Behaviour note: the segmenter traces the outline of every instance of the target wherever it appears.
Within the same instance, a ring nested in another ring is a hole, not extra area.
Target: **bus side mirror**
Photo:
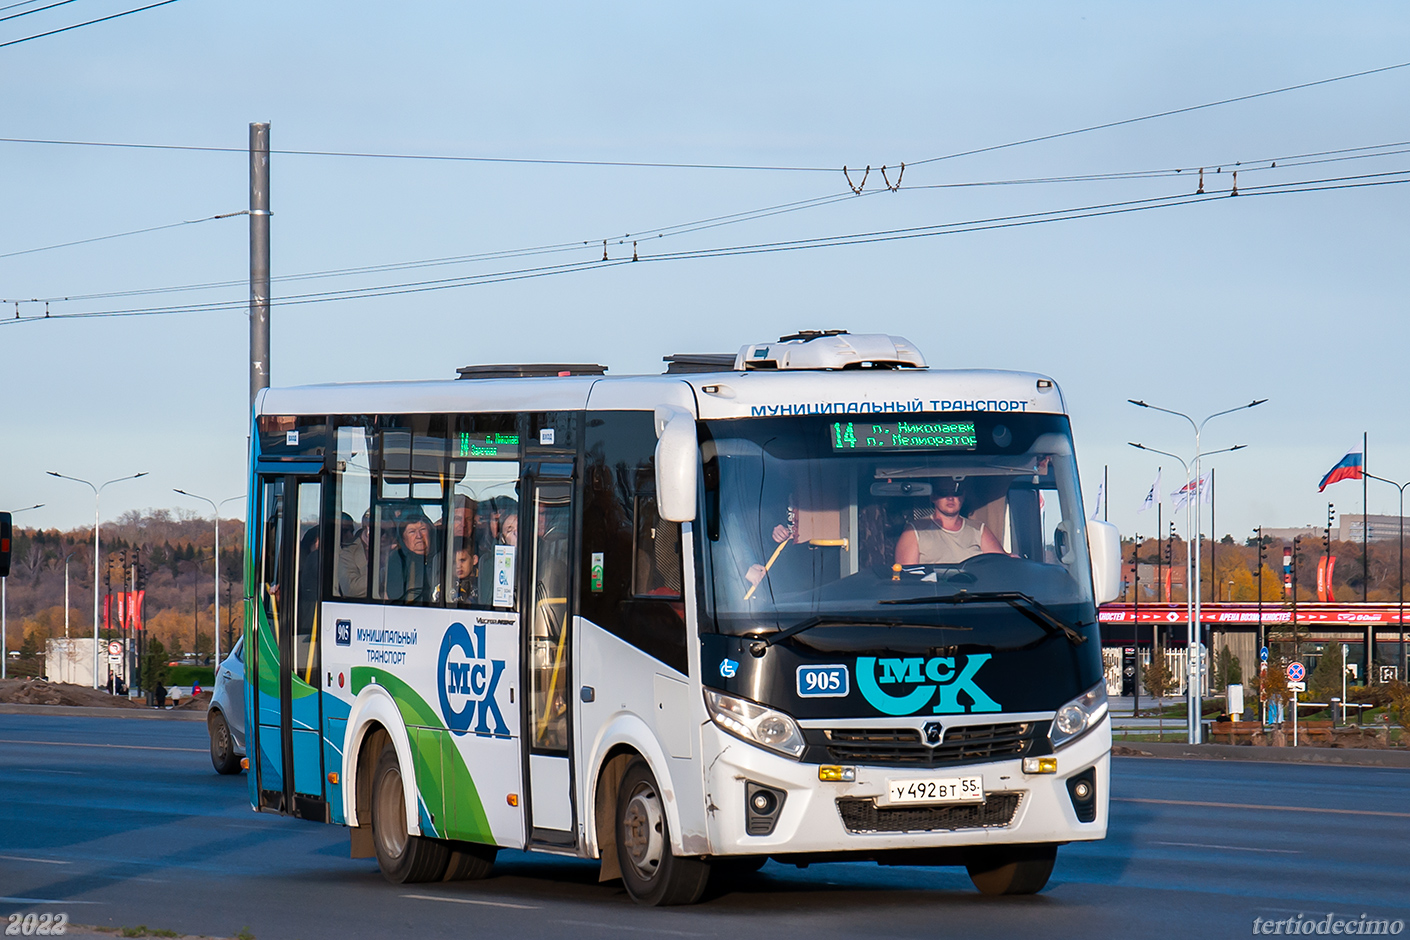
[[[12,529],[11,514],[7,512],[0,512],[0,578],[8,577],[10,569]]]
[[[697,433],[694,418],[684,410],[664,407],[657,410],[656,421],[658,440],[655,452],[655,467],[658,513],[666,521],[681,523],[693,521],[696,516],[698,452]]]
[[[1115,525],[1095,520],[1088,520],[1087,529],[1095,598],[1098,605],[1115,600],[1121,595],[1121,545],[1119,531]]]

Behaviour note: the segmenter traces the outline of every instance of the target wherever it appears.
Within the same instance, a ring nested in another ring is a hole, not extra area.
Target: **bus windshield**
[[[956,600],[1023,600],[1091,619],[1092,585],[1077,471],[1067,417],[1049,414],[948,413],[928,415],[815,416],[721,420],[703,423],[704,544],[710,579],[709,619],[720,632],[738,634],[784,629],[812,618],[923,624],[952,616]]]

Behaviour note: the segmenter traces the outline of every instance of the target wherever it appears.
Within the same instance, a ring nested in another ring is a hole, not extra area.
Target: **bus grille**
[[[918,832],[1003,827],[1012,823],[1022,797],[1020,793],[992,793],[983,804],[957,804],[934,806],[913,806],[881,807],[872,798],[837,798],[836,803],[845,828],[852,833]]]
[[[920,731],[911,728],[877,729],[827,729],[824,733],[828,755],[832,762],[877,765],[899,765],[930,768],[1017,758],[1027,754],[1032,744],[1036,722],[960,725],[945,728],[942,742],[932,748],[924,742]]]

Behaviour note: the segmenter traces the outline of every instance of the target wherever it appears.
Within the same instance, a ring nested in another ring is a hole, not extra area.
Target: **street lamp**
[[[65,654],[63,662],[70,668],[72,664],[72,653],[70,645],[70,604],[69,581],[69,564],[75,553],[71,552],[64,557],[64,593],[65,609],[64,613],[65,631]],[[72,680],[71,668],[64,669],[65,678],[61,680],[67,682]]]
[[[173,488],[176,493],[206,502],[211,505],[215,519],[215,547],[214,564],[215,572],[214,645],[214,662],[218,669],[220,662],[220,622],[219,597],[220,589],[219,566],[219,507],[229,502],[246,498],[243,494],[225,499],[218,503],[206,497],[191,493],[178,488]]]
[[[1364,476],[1396,487],[1399,494],[1399,509],[1398,513],[1399,535],[1399,659],[1397,667],[1397,676],[1401,675],[1406,669],[1406,659],[1404,613],[1404,502],[1405,488],[1410,485],[1410,480],[1403,484],[1397,484],[1392,481],[1363,471]],[[1370,671],[1372,661],[1371,652],[1368,648],[1367,655],[1368,676],[1366,680],[1369,685],[1371,680]]]
[[[99,593],[100,533],[99,511],[101,491],[107,486],[113,483],[136,479],[148,475],[145,471],[128,476],[107,481],[100,485],[95,486],[92,482],[51,471],[46,471],[48,475],[88,485],[95,494],[94,560],[93,558],[94,573],[93,592],[94,596],[93,631],[93,689],[100,688],[99,673]]]
[[[7,646],[7,585],[8,577],[0,578],[0,679],[7,678],[8,651]],[[46,504],[35,504],[35,505],[11,511],[11,515],[30,510],[41,508]]]
[[[1187,501],[1186,510],[1187,595],[1187,614],[1189,627],[1187,631],[1187,733],[1189,743],[1198,744],[1201,738],[1199,677],[1200,679],[1199,646],[1202,633],[1200,588],[1202,579],[1199,569],[1199,506],[1203,495],[1197,483],[1193,495],[1195,503],[1195,540],[1193,560],[1191,556],[1190,515]],[[1129,446],[1176,459],[1185,471],[1187,494],[1191,485],[1190,465],[1178,455],[1134,442],[1128,442]],[[1197,480],[1200,459],[1222,453],[1244,449],[1247,445],[1241,444],[1204,453],[1199,452],[1198,432],[1203,426],[1203,422],[1197,426],[1195,464],[1194,468]],[[1133,400],[1132,403],[1149,408],[1156,408]],[[1247,408],[1261,403],[1261,399],[1243,407]]]

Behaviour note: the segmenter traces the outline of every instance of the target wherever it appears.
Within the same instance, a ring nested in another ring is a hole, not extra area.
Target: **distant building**
[[[1367,531],[1367,541],[1394,541],[1399,537],[1401,520],[1398,516],[1370,514],[1365,517]],[[1362,530],[1363,516],[1358,513],[1341,513],[1338,517],[1338,524],[1335,537],[1338,541],[1362,542]],[[1409,525],[1406,532],[1410,532]]]
[[[1276,541],[1290,542],[1296,537],[1321,539],[1325,529],[1309,526],[1307,527],[1279,528],[1270,528],[1266,527],[1262,530],[1264,537]]]

